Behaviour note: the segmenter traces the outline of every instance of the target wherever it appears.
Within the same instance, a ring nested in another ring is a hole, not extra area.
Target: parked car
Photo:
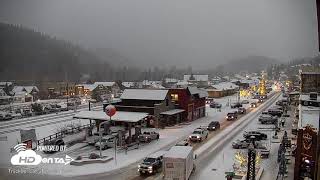
[[[279,109],[277,109],[271,108],[273,109],[269,109],[268,111],[270,115],[275,116],[281,117],[282,113],[283,112]]]
[[[159,139],[160,136],[159,133],[152,131],[148,131],[144,132],[138,137],[140,142],[151,142],[153,140]]]
[[[257,103],[256,102],[252,102],[250,105],[251,108],[256,108],[257,107]]]
[[[115,136],[111,135],[107,135],[107,136],[102,137],[101,142],[101,149],[103,150],[114,147],[115,145]],[[97,141],[95,144],[96,149],[98,149],[99,151],[100,147],[100,141]]]
[[[236,120],[238,116],[236,111],[234,112],[229,112],[226,117],[226,118],[228,121],[231,120]]]
[[[2,121],[9,120],[13,119],[13,116],[9,113],[0,113],[0,120]]]
[[[217,121],[212,121],[212,123],[211,121],[207,127],[208,132],[209,131],[213,131],[219,129],[220,129],[220,123]]]
[[[166,152],[167,151],[159,151],[143,159],[142,164],[141,162],[138,166],[138,172],[141,174],[139,175],[150,174],[154,174],[158,172],[162,169],[163,159],[163,157]]]
[[[210,104],[215,101],[214,100],[213,98],[207,98],[206,100],[206,104]]]
[[[196,141],[201,142],[202,140],[207,138],[208,134],[208,130],[207,130],[203,128],[197,128],[197,130],[196,128],[190,136],[189,135],[189,140],[192,141]]]
[[[251,139],[249,138],[253,137],[257,140],[259,141],[260,140],[265,140],[267,139],[267,135],[258,131],[248,131],[250,132],[245,132],[243,135],[244,138],[247,139]]]
[[[177,143],[175,146],[190,146],[190,144],[188,140],[186,139],[187,140],[183,140]]]
[[[245,114],[246,113],[246,109],[242,107],[241,107],[239,108],[238,109],[238,114]]]
[[[232,147],[235,149],[244,149],[249,147],[250,143],[250,141],[246,139],[242,140],[236,140],[236,141],[232,143]]]
[[[242,107],[242,104],[238,102],[236,103],[231,103],[231,108],[237,108]]]
[[[249,104],[249,100],[242,100],[241,103],[244,104]]]
[[[213,108],[221,108],[222,106],[222,104],[216,102],[212,102],[211,104],[210,102],[210,107]]]
[[[273,124],[278,121],[277,117],[271,116],[273,115],[266,114],[262,114],[261,116],[260,114],[258,121],[262,124]]]

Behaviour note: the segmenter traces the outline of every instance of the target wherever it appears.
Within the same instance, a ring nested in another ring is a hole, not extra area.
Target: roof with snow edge
[[[95,82],[94,85],[102,85],[106,87],[110,87],[116,84],[114,83],[116,82]]]
[[[137,122],[148,116],[148,113],[140,112],[133,112],[121,111],[117,111],[115,115],[111,117],[112,122],[113,121],[130,122]],[[106,113],[102,111],[80,111],[74,115],[74,118],[86,119],[103,120],[110,120],[110,117],[106,115]]]
[[[123,93],[120,98],[121,99],[125,99],[142,100],[164,100],[166,97],[168,93],[168,90],[162,89],[164,90],[154,89],[125,89]]]

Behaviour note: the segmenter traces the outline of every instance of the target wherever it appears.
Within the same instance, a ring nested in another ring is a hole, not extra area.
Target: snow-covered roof
[[[125,89],[123,93],[120,98],[121,99],[127,99],[144,100],[164,100],[166,97],[168,93],[168,90],[150,89]]]
[[[89,89],[87,90],[92,91],[99,85],[95,84],[79,84],[76,86],[83,86],[84,89]]]
[[[207,91],[202,89],[200,89],[196,87],[189,87],[191,86],[187,87],[189,91],[192,95],[198,94],[200,98],[207,97],[208,95]]]
[[[194,149],[190,146],[173,146],[164,156],[164,157],[171,158],[180,158],[184,159],[188,157],[191,152],[192,154],[192,149]]]
[[[121,111],[117,111],[115,115],[111,117],[112,122],[113,121],[130,122],[137,122],[148,116],[148,113],[140,112],[133,112]],[[74,118],[85,119],[104,120],[108,121],[109,119],[110,121],[110,117],[106,115],[106,113],[102,111],[80,111],[74,115]]]
[[[236,89],[240,86],[238,86],[233,83],[229,82],[223,82],[219,83],[211,86],[216,90],[221,90],[219,91],[224,90]]]
[[[23,92],[23,91],[26,92],[26,89],[22,86],[14,86],[13,91],[14,93]]]
[[[299,108],[299,115],[298,128],[302,128],[306,126],[307,125],[312,125],[314,128],[319,129],[319,118],[320,108],[318,107],[314,107],[302,106],[300,103]]]
[[[34,91],[39,92],[39,88],[38,90],[37,86],[14,86],[13,91],[15,94],[21,94],[27,92],[27,93],[31,93],[33,89],[34,90],[36,90]]]
[[[116,84],[114,83],[116,82],[95,82],[94,85],[99,86],[97,85],[102,85],[106,87],[110,87]]]
[[[207,75],[192,75],[194,77],[194,80],[190,80],[193,81],[208,81],[209,80],[209,76]],[[185,75],[184,76],[184,81],[189,81],[190,79],[191,75]]]
[[[135,86],[135,82],[122,82],[122,85],[127,88],[134,87]]]
[[[34,90],[37,92],[39,92],[39,88],[38,90],[37,86],[23,86],[28,93],[31,93],[33,89]]]
[[[165,82],[168,83],[176,83],[180,80],[173,78],[165,78]]]
[[[320,72],[301,72],[301,74],[315,75],[319,75],[320,73]]]
[[[186,86],[192,84],[192,83],[185,81],[180,81],[176,83],[176,85],[181,86]]]
[[[13,84],[12,82],[0,82],[0,86],[6,86],[6,84],[9,86]]]
[[[182,109],[172,109],[174,110],[164,111],[166,112],[162,112],[159,114],[166,115],[172,115],[180,113],[186,111]]]

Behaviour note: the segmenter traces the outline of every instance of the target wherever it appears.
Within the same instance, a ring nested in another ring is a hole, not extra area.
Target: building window
[[[179,99],[179,98],[178,94],[171,94],[171,97],[172,101],[178,101]]]

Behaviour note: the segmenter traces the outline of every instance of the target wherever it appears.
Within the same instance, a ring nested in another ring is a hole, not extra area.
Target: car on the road
[[[214,100],[213,98],[207,98],[206,100],[206,104],[210,104],[215,101]]]
[[[231,108],[237,108],[242,107],[242,104],[238,102],[234,103],[231,103]]]
[[[189,137],[189,140],[192,141],[196,141],[200,142],[208,137],[208,130],[204,128],[196,128],[193,132]]]
[[[268,158],[269,158],[270,150],[266,149],[261,149],[259,150],[261,158],[265,159]]]
[[[240,107],[239,109],[238,107],[238,114],[246,114],[246,109],[244,107]]]
[[[248,131],[248,132],[246,131],[243,135],[244,138],[247,139],[251,139],[252,137],[256,138],[254,139],[259,141],[261,140],[265,140],[267,139],[267,135],[258,131]]]
[[[242,100],[241,103],[244,104],[249,104],[249,100]]]
[[[103,150],[114,147],[115,145],[115,136],[113,135],[108,135],[101,138],[101,149]],[[96,142],[95,145],[96,149],[98,149],[99,151],[100,147],[100,140]]]
[[[278,121],[277,117],[267,114],[262,114],[261,116],[260,114],[258,121],[262,124],[273,124]]]
[[[237,140],[233,142],[232,143],[232,147],[235,149],[244,149],[249,147],[250,143],[250,141],[246,139],[242,140],[238,140],[240,139]]]
[[[214,131],[218,129],[220,129],[220,123],[217,121],[213,121],[209,123],[207,127],[207,130],[210,131]]]
[[[232,112],[229,112],[226,117],[226,118],[228,121],[232,120],[236,120],[238,116],[236,111]]]
[[[1,113],[0,111],[0,121],[5,120],[9,120],[13,119],[13,116],[9,113],[4,113],[6,112]]]
[[[188,140],[186,139],[184,140],[183,140],[177,143],[175,146],[190,146],[190,144]]]
[[[222,104],[216,102],[212,102],[211,104],[210,102],[210,107],[213,108],[221,108],[222,106]]]
[[[256,102],[252,102],[250,105],[251,108],[256,108],[257,107],[257,103]]]
[[[161,171],[163,162],[163,157],[166,152],[167,151],[159,151],[143,159],[142,164],[141,162],[138,166],[138,172],[141,174],[139,175],[150,174],[154,174]]]
[[[140,142],[148,142],[148,143],[152,141],[153,140],[158,140],[160,136],[159,133],[152,131],[146,131],[144,132],[138,137]]]
[[[272,108],[270,109],[268,109],[269,114],[273,116],[276,116],[281,117],[283,112],[281,111],[283,110]]]

